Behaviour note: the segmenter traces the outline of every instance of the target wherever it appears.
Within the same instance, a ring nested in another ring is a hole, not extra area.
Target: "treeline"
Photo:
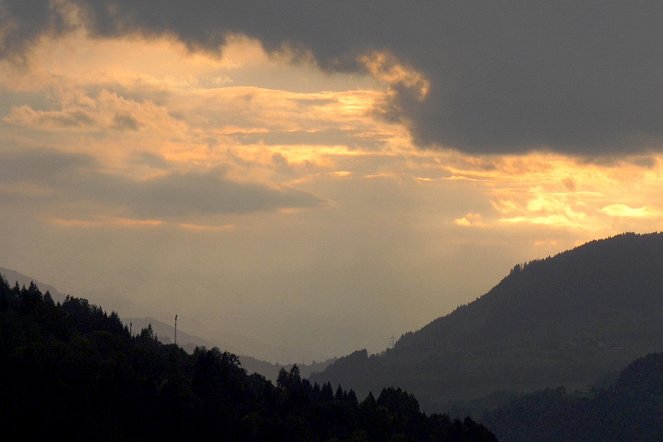
[[[556,441],[581,442],[590,440],[611,441],[650,441],[661,440],[663,436],[663,353],[655,353],[636,360],[623,370],[615,383],[607,387],[595,388],[587,392],[568,393],[564,388],[548,389],[523,396],[496,410],[484,414],[483,421],[503,442]]]
[[[14,435],[21,440],[51,439],[129,441],[178,440],[371,441],[398,440],[433,441],[495,441],[494,436],[484,427],[467,418],[462,422],[443,415],[421,413],[415,397],[399,389],[387,388],[375,399],[372,394],[360,402],[353,391],[345,391],[339,385],[334,392],[329,382],[321,386],[301,378],[297,367],[281,372],[276,386],[257,374],[248,375],[235,355],[216,349],[197,348],[191,356],[177,346],[160,344],[149,326],[133,336],[114,313],[108,313],[82,299],[68,297],[61,303],[55,303],[48,292],[43,295],[33,283],[28,287],[10,286],[4,278],[0,278],[0,404],[0,423],[4,435]]]

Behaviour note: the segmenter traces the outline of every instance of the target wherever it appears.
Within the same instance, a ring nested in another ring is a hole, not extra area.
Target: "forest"
[[[9,284],[3,276],[0,280],[0,362],[4,373],[0,380],[0,423],[5,433],[26,440],[50,439],[116,441],[188,440],[309,441],[497,441],[491,432],[468,417],[463,420],[451,419],[447,415],[422,413],[416,397],[398,388],[383,388],[377,398],[371,393],[360,401],[354,391],[326,383],[319,385],[302,378],[296,365],[289,371],[281,370],[275,386],[261,375],[247,373],[235,355],[213,348],[198,347],[191,355],[175,344],[163,345],[149,326],[132,335],[115,312],[109,313],[83,299],[67,296],[63,302],[54,302],[49,292],[43,294],[33,282],[29,287]]]
[[[580,442],[589,440],[612,441],[651,441],[660,440],[663,433],[663,353],[652,353],[634,361],[621,371],[616,380],[608,385],[592,387],[586,391],[568,392],[564,387],[550,388],[515,398],[505,405],[484,413],[482,420],[503,442],[554,441]]]

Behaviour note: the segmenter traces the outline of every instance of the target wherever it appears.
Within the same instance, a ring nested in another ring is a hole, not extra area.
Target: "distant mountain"
[[[174,337],[174,327],[156,319],[152,318],[140,318],[130,317],[121,319],[124,324],[128,327],[132,324],[133,333],[137,335],[144,328],[151,324],[153,330],[163,344],[171,344]],[[16,282],[21,286],[29,286],[31,282],[34,282],[42,292],[49,292],[55,302],[63,302],[67,296],[53,286],[40,281],[35,278],[4,267],[0,267],[0,275],[3,275],[9,284],[13,286]],[[182,331],[178,329],[178,336],[181,346],[191,354],[196,346],[213,347],[211,343],[201,338]]]
[[[122,322],[132,330],[133,334],[138,334],[144,328],[150,325],[160,342],[166,344],[170,344],[174,342],[174,327],[156,319],[150,317],[142,318],[131,317],[129,318],[121,318]],[[181,330],[178,326],[178,345],[185,349],[188,353],[192,353],[196,346],[212,348],[214,345],[204,339]]]
[[[239,355],[241,356],[238,356],[242,366],[249,373],[257,373],[276,383],[281,368],[289,372],[295,364],[288,364],[284,365],[262,361],[252,357]],[[307,378],[313,373],[323,371],[337,360],[334,358],[320,362],[313,362],[309,364],[296,364],[302,377]]]
[[[134,334],[138,334],[144,328],[151,324],[153,330],[159,341],[165,344],[171,344],[174,340],[174,326],[165,323],[153,318],[123,318],[122,321],[127,327],[131,326]],[[294,364],[289,364],[283,365],[264,361],[245,355],[239,355],[238,357],[242,367],[249,373],[257,373],[265,377],[272,382],[276,382],[280,370],[284,369],[289,372]],[[196,347],[202,347],[211,348],[216,346],[205,339],[190,334],[183,331],[178,326],[178,345],[190,354],[193,353]],[[327,368],[336,359],[332,359],[322,362],[314,362],[310,364],[297,364],[302,377],[307,377],[315,371],[321,371]]]
[[[132,299],[117,293],[110,293],[98,291],[88,291],[83,294],[77,293],[78,296],[83,296],[87,299],[99,304],[102,304],[111,310],[118,312],[136,311],[137,307]],[[33,276],[26,275],[14,270],[8,268],[0,267],[0,275],[4,275],[9,283],[12,285],[17,282],[21,285],[29,286],[30,282],[34,282],[42,291],[50,291],[54,301],[59,302],[64,301],[66,295],[64,293],[53,286],[38,279]]]
[[[416,332],[404,334],[392,349],[382,354],[369,356],[365,350],[339,359],[326,370],[310,377],[311,381],[338,383],[353,388],[361,394],[391,385],[405,388],[417,395],[425,409],[440,410],[457,401],[478,398],[497,392],[527,392],[562,385],[572,390],[584,388],[599,379],[615,372],[637,357],[663,349],[663,233],[640,235],[630,233],[592,242],[549,258],[515,266],[509,275],[485,295],[445,316],[437,319]]]
[[[606,388],[600,388],[587,393],[567,393],[563,387],[536,392],[514,400],[494,411],[484,414],[482,421],[504,442],[555,441],[582,442],[591,440],[610,441],[650,441],[661,440],[663,433],[663,353],[655,353],[636,360],[623,370],[614,384]]]
[[[13,286],[16,282],[21,286],[29,286],[32,281],[44,292],[49,291],[52,297],[55,302],[61,302],[65,300],[65,295],[61,293],[55,288],[49,284],[43,283],[31,277],[10,269],[0,267],[0,275],[3,275],[8,283]]]
[[[124,324],[132,329],[133,333],[137,335],[150,324],[160,343],[171,344],[174,340],[174,326],[154,318],[148,317],[142,318],[134,317],[120,318]],[[257,373],[265,377],[272,382],[276,382],[279,372],[282,368],[288,371],[292,368],[293,364],[280,364],[268,362],[247,355],[238,355],[239,359],[243,368],[249,373]],[[43,283],[32,277],[4,267],[0,267],[0,275],[4,276],[10,285],[17,283],[21,286],[29,287],[30,283],[34,282],[43,292],[49,291],[55,302],[63,302],[66,296],[51,285]],[[192,355],[196,347],[212,348],[216,345],[207,340],[184,331],[178,327],[178,344],[186,351]],[[301,375],[307,378],[311,373],[325,369],[336,359],[330,359],[325,361],[306,364],[297,364]]]

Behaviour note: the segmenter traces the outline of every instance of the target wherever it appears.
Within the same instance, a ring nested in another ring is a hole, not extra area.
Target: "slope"
[[[663,353],[654,353],[638,359],[627,366],[622,372],[614,384],[608,387],[595,389],[591,393],[579,394],[569,394],[562,387],[536,392],[514,400],[506,405],[484,415],[482,420],[503,442],[556,441],[580,442],[590,440],[613,441],[647,441],[660,440],[663,433]]]
[[[142,318],[138,317],[122,317],[121,320],[125,326],[129,327],[136,333],[150,325],[154,333],[162,344],[169,344],[173,342],[174,336],[174,327],[157,319],[149,317]],[[292,368],[293,364],[281,364],[264,361],[250,356],[239,354],[238,358],[242,366],[249,373],[257,373],[276,383],[279,372],[283,367],[287,371]],[[4,267],[0,267],[0,273],[11,287],[15,284],[28,287],[33,282],[43,291],[48,291],[55,302],[63,302],[66,296],[54,287],[40,281],[35,278]],[[209,341],[178,328],[178,344],[186,351],[191,354],[198,347],[214,347]],[[331,359],[325,361],[308,364],[297,364],[303,377],[307,377],[314,371],[322,371],[336,359]],[[230,348],[235,353],[241,353],[240,349]]]
[[[515,266],[511,273],[485,295],[445,316],[435,320],[416,332],[403,335],[393,349],[379,355],[369,356],[364,350],[340,359],[323,372],[312,375],[311,380],[339,382],[362,393],[388,385],[396,385],[414,392],[428,409],[442,409],[457,401],[481,397],[496,391],[526,392],[551,386],[563,385],[569,388],[582,388],[619,369],[638,356],[663,349],[663,233],[640,235],[630,233],[592,242],[549,258]]]

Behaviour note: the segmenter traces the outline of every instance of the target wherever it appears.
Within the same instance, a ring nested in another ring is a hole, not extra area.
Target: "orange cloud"
[[[653,210],[646,206],[634,208],[624,204],[611,204],[600,209],[600,211],[611,217],[640,218],[644,218],[663,217],[663,212]]]
[[[420,100],[425,100],[432,84],[419,72],[386,53],[374,52],[361,59],[371,76],[362,77],[324,73],[304,58],[288,65],[287,54],[270,58],[256,41],[234,36],[221,55],[191,51],[172,39],[90,39],[81,33],[58,40],[45,40],[35,47],[26,69],[13,66],[6,60],[0,63],[0,86],[8,91],[32,94],[32,99],[24,102],[13,97],[0,125],[0,137],[31,145],[46,145],[57,150],[92,155],[106,171],[143,181],[178,171],[184,173],[222,169],[228,179],[240,183],[256,183],[276,187],[286,184],[310,188],[323,195],[346,178],[392,177],[407,188],[414,202],[427,198],[423,207],[454,225],[468,228],[505,229],[532,226],[540,229],[565,228],[584,236],[588,232],[616,233],[616,229],[653,225],[663,211],[657,202],[663,174],[659,157],[636,158],[605,164],[581,162],[562,155],[539,153],[506,156],[469,155],[451,151],[424,151],[416,149],[404,124],[383,122],[374,111],[385,102],[394,87],[411,89]],[[441,195],[456,191],[459,196],[453,208],[435,205],[435,193]],[[208,224],[192,221],[181,228],[201,229]],[[464,208],[462,204],[469,200],[482,202]],[[15,183],[2,185],[8,191]]]
[[[47,222],[56,226],[72,228],[144,228],[159,227],[164,225],[164,222],[160,220],[154,220],[136,219],[112,217],[105,219],[71,219],[54,217],[47,219]]]
[[[414,68],[403,63],[394,56],[386,52],[373,52],[370,54],[362,56],[358,59],[374,77],[392,87],[403,86],[414,91],[417,98],[421,100],[426,98],[430,90],[430,84],[428,79]]]

